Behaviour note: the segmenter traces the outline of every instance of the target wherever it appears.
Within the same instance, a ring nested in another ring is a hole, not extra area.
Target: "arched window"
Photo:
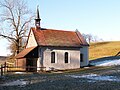
[[[68,63],[68,52],[65,52],[65,58],[64,56],[65,62],[66,63]]]
[[[83,54],[81,52],[80,57],[80,62],[83,62]]]
[[[55,63],[55,52],[51,52],[51,63]]]

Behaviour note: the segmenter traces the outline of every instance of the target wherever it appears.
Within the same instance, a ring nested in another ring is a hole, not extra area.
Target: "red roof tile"
[[[17,59],[25,57],[29,52],[36,48],[37,47],[29,47],[31,48],[27,48],[22,51],[18,54],[17,55],[16,57]]]
[[[37,42],[39,46],[59,46],[74,47],[80,47],[82,45],[88,45],[86,41],[84,40],[82,36],[79,32],[67,31],[60,30],[46,29],[39,29],[31,28],[34,34],[36,41]]]

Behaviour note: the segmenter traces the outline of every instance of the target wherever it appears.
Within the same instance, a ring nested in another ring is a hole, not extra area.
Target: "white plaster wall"
[[[40,58],[38,58],[37,61],[37,67],[41,67],[40,64]],[[37,68],[37,71],[41,70],[39,69],[41,68]]]
[[[49,49],[44,49],[43,58],[43,66],[47,67],[46,68],[46,70],[48,70],[52,67],[56,69],[71,69],[80,68],[80,49],[76,50],[66,50],[62,49],[64,50],[58,49],[51,49],[53,50]],[[69,57],[70,55],[69,60],[70,60],[69,63],[65,63],[64,60],[64,56],[65,52],[68,52],[70,54]],[[51,63],[51,52],[53,52],[54,51],[56,55],[55,54],[56,58],[56,63]]]
[[[80,65],[81,67],[86,66],[89,64],[89,60],[87,59],[89,59],[89,55],[88,46],[83,46],[83,48],[80,48],[80,51],[83,55],[83,62],[80,62]]]
[[[28,39],[28,42],[26,46],[26,48],[30,47],[37,46],[37,42],[36,41],[33,33],[31,29],[31,31]]]
[[[43,50],[45,49],[41,49],[39,46],[38,48],[38,57],[39,57],[37,61],[37,67],[43,67]],[[38,72],[40,69],[41,68],[37,68]]]

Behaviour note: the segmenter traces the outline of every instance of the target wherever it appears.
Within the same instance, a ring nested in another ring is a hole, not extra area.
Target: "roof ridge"
[[[42,28],[39,30],[48,30],[55,31],[59,31],[70,32],[74,32],[76,31],[69,30],[57,29],[46,28]],[[31,27],[33,29],[37,29],[35,27]]]
[[[70,32],[76,32],[74,31],[66,30],[54,29],[45,29],[48,30],[59,31]]]

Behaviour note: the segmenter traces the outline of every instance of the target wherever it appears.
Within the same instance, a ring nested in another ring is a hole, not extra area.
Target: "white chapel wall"
[[[82,67],[83,66],[87,66],[89,63],[89,59],[88,61],[89,57],[88,46],[83,46],[83,48],[80,48],[80,51],[83,55],[83,62],[80,62],[80,66]]]
[[[44,49],[43,60],[43,66],[45,66],[47,70],[48,70],[53,67],[56,69],[71,69],[80,68],[80,50],[79,49],[77,50],[68,50],[64,49],[66,50],[62,49],[51,49],[47,48],[49,49]],[[69,54],[70,59],[69,57],[69,60],[71,60],[67,63],[64,62],[64,56],[65,52],[68,52]],[[55,52],[56,56],[55,54],[56,58],[55,56],[56,60],[56,63],[51,63],[51,52]]]

